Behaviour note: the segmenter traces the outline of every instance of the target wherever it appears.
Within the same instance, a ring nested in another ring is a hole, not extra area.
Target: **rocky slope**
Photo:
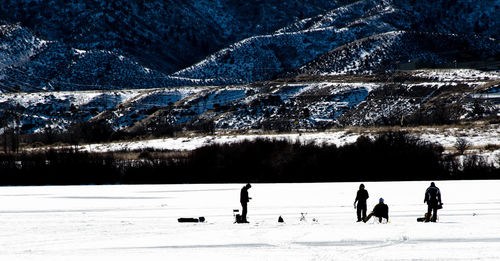
[[[163,128],[174,128],[204,131],[208,129],[233,130],[264,130],[287,131],[299,129],[318,129],[354,125],[360,126],[449,124],[463,120],[494,119],[500,115],[500,74],[473,70],[420,70],[397,73],[390,75],[314,76],[315,78],[300,77],[292,79],[247,85],[206,87],[191,87],[111,91],[85,91],[30,93],[11,93],[0,96],[0,120],[12,127],[20,127],[23,132],[38,132],[48,128],[62,130],[79,122],[104,122],[114,129],[130,133],[146,132],[151,133],[159,132]]]

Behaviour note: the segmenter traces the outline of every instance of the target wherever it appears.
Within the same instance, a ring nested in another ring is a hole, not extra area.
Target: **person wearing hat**
[[[360,184],[354,203],[354,208],[356,209],[357,207],[357,222],[359,222],[365,219],[366,219],[367,208],[367,204],[366,202],[369,197],[368,191],[365,188],[364,184]]]
[[[249,197],[248,193],[248,189],[252,188],[250,187],[252,186],[248,183],[241,189],[240,198],[240,202],[242,206],[242,223],[249,223],[247,220],[246,216],[247,214],[247,204],[251,198]]]
[[[427,203],[428,207],[428,210],[426,216],[425,222],[436,222],[437,220],[437,212],[438,208],[442,205],[441,199],[441,195],[440,191],[438,187],[436,187],[434,182],[431,182],[431,183],[430,187],[428,187],[425,193],[424,203]],[[432,216],[431,214],[432,211]]]
[[[379,223],[382,223],[384,217],[387,221],[388,222],[389,221],[389,217],[388,212],[389,214],[389,209],[387,205],[384,203],[384,199],[380,197],[379,202],[374,208],[372,212],[368,215],[366,219],[362,220],[366,223],[372,216],[378,217],[379,219]]]

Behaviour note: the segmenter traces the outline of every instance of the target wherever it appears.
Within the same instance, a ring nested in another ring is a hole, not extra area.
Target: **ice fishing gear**
[[[421,217],[417,218],[417,222],[430,222],[432,219],[432,213],[428,219],[427,216],[429,214],[425,213],[424,216],[425,217]],[[439,216],[437,216],[436,219],[437,222],[439,220]]]
[[[201,217],[197,218],[179,218],[178,221],[180,223],[201,223],[205,222],[205,218],[204,217]]]
[[[242,223],[242,218],[240,214],[239,213],[239,209],[233,209],[233,213],[234,223]]]
[[[239,215],[239,210],[237,209],[233,209],[233,213],[234,223],[249,223],[248,221],[244,220],[243,221],[243,217],[240,213]]]

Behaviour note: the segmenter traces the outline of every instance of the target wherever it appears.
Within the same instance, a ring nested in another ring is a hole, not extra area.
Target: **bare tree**
[[[455,147],[461,155],[463,155],[465,151],[471,147],[471,144],[467,139],[463,138],[457,138],[456,142],[455,143]]]

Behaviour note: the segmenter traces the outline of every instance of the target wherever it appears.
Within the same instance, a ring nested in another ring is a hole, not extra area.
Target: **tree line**
[[[0,185],[59,185],[82,184],[155,184],[188,183],[275,182],[337,182],[360,181],[401,181],[424,180],[465,179],[495,179],[500,177],[500,169],[477,156],[466,157],[462,164],[452,155],[446,155],[442,146],[425,141],[403,132],[382,133],[374,138],[362,136],[354,143],[342,146],[327,144],[306,143],[295,141],[260,139],[230,144],[215,144],[202,147],[188,153],[171,153],[163,158],[155,156],[162,151],[151,153],[144,151],[138,159],[125,159],[116,153],[99,153],[81,152],[73,149],[23,153],[0,153]]]

